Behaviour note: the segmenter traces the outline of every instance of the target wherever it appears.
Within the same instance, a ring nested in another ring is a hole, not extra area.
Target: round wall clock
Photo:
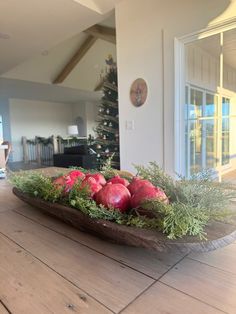
[[[144,79],[140,78],[137,78],[132,84],[130,90],[130,98],[131,102],[134,106],[139,107],[145,103],[147,97],[147,93],[148,89],[147,90],[147,85]]]

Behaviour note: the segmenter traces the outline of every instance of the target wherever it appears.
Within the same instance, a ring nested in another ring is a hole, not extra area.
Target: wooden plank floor
[[[10,185],[4,180],[0,180],[0,313],[28,314],[67,313],[94,314],[111,313],[134,314],[157,314],[161,313],[178,314],[190,314],[236,313],[236,244],[209,253],[184,255],[178,254],[154,253],[139,249],[115,245],[81,232],[55,219],[44,214],[20,201],[12,194]]]

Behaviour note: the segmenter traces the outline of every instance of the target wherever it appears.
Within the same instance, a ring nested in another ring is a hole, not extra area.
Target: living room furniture
[[[91,169],[95,168],[95,162],[96,160],[95,155],[90,154],[90,152],[89,148],[85,145],[81,145],[79,146],[72,147],[66,148],[64,150],[64,154],[54,154],[53,157],[53,165],[56,167],[70,167],[74,166],[78,167],[82,167],[86,169]]]

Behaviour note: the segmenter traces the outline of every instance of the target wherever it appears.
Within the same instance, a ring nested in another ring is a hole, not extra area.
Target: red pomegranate
[[[141,187],[136,193],[132,195],[131,200],[131,207],[133,208],[137,208],[141,206],[144,201],[157,199],[165,203],[168,203],[168,199],[165,193],[159,188],[153,186],[149,186],[148,185]]]
[[[127,187],[129,185],[129,181],[123,178],[118,175],[115,176],[107,181],[109,182],[107,183],[111,182],[112,184],[116,184],[118,183],[123,185]]]
[[[96,182],[96,180],[92,177],[87,177],[82,181],[81,188],[87,187],[91,197],[93,197],[98,191],[102,189],[102,186]]]
[[[87,175],[86,173],[86,178],[89,177],[91,177],[95,179],[97,183],[103,186],[106,185],[106,181],[104,177],[101,173],[92,173],[94,174],[89,173]]]
[[[68,177],[69,175],[71,179],[74,180],[79,178],[83,179],[85,178],[85,174],[82,172],[78,170],[74,170],[70,171],[67,175]]]
[[[154,186],[150,181],[136,177],[134,177],[132,181],[127,187],[129,190],[131,194],[132,195],[136,193],[140,188],[145,186],[154,187]]]
[[[75,183],[75,180],[73,180],[69,177],[71,176],[61,176],[59,177],[55,179],[54,179],[53,183],[56,187],[56,188],[61,189],[65,192],[63,193],[68,193],[71,189]]]
[[[112,207],[120,210],[120,212],[124,212],[129,209],[131,196],[129,190],[123,185],[119,183],[115,184],[109,183],[101,189],[95,196],[95,200],[97,204],[101,204],[107,208]]]

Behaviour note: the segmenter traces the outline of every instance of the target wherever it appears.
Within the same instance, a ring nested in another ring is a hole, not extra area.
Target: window
[[[236,169],[236,61],[236,18],[235,23],[230,25],[231,29],[226,31],[226,24],[214,32],[212,28],[208,34],[207,31],[184,37],[180,41],[176,40],[176,120],[175,130],[176,134],[176,143],[175,147],[176,157],[176,172],[188,176],[208,168],[214,169],[220,179],[223,172]],[[181,87],[185,86],[185,90]]]
[[[206,168],[215,168],[217,163],[217,132],[218,118],[217,113],[218,109],[218,96],[191,86],[186,86],[186,101],[185,126],[186,131],[185,135],[186,151],[186,173],[188,176],[198,172]]]

